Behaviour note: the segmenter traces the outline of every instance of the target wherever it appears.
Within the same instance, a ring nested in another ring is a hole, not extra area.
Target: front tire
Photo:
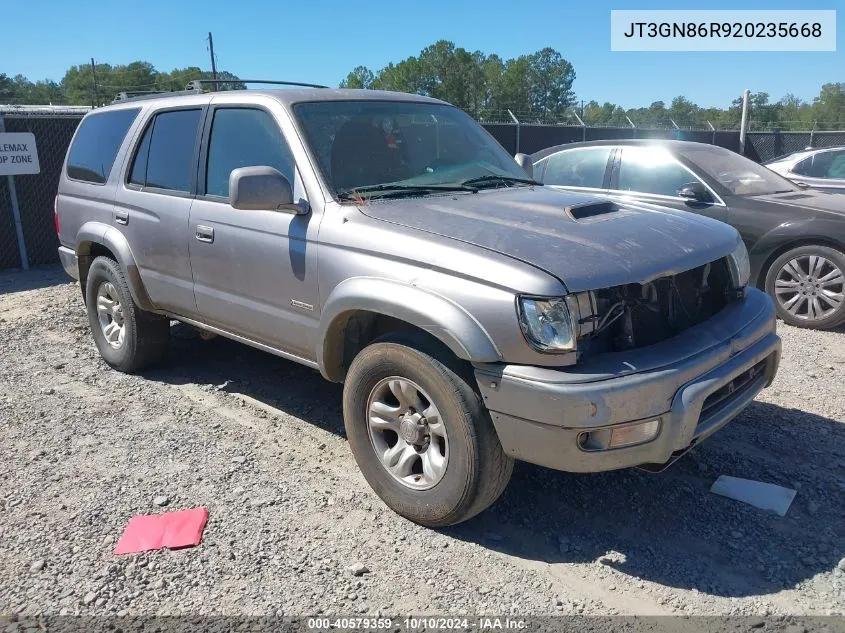
[[[143,311],[135,305],[123,272],[119,264],[111,258],[100,256],[93,261],[89,270],[86,286],[86,305],[89,322],[96,346],[105,362],[115,369],[125,373],[134,373],[160,360],[167,352],[170,340],[169,319]]]
[[[343,395],[344,424],[351,449],[358,465],[371,487],[391,509],[414,522],[430,527],[442,527],[466,521],[491,505],[505,489],[512,473],[513,461],[502,449],[491,420],[479,396],[470,384],[471,378],[449,357],[448,350],[441,350],[412,334],[386,337],[368,346],[355,357],[347,374]]]
[[[817,245],[808,245],[791,249],[777,258],[768,269],[765,284],[766,292],[774,299],[778,315],[784,322],[797,327],[821,329],[829,329],[845,322],[845,255],[833,248]]]

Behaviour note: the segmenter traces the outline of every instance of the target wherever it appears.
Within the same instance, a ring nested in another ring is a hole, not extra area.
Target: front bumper
[[[773,380],[780,360],[781,342],[776,333],[774,304],[769,297],[757,289],[748,289],[746,299],[731,304],[709,320],[656,345],[625,352],[604,354],[568,370],[501,364],[476,364],[476,379],[505,452],[518,459],[564,471],[595,472],[648,464],[666,464],[729,422]],[[659,417],[660,429],[655,439],[635,446],[591,451],[581,447],[583,434]]]
[[[80,276],[79,274],[78,259],[76,254],[73,250],[61,245],[58,249],[59,257],[62,265],[67,274],[78,281]]]

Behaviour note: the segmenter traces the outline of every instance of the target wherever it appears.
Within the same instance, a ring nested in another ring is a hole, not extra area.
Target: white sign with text
[[[36,174],[40,173],[40,167],[34,133],[0,133],[0,175],[15,175]]]

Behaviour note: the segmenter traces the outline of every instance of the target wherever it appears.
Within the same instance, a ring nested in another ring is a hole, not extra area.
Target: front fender
[[[322,311],[318,340],[317,357],[321,371],[325,377],[335,380],[332,358],[337,355],[338,337],[351,315],[363,311],[391,317],[408,323],[425,331],[443,343],[459,358],[474,362],[498,362],[503,357],[486,331],[464,308],[448,298],[417,286],[387,279],[367,277],[354,277],[346,280],[336,286],[327,299]]]
[[[155,311],[156,307],[151,301],[142,282],[136,262],[127,240],[122,233],[113,227],[100,222],[87,222],[82,225],[77,233],[76,252],[79,259],[80,275],[80,282],[84,289],[91,262],[96,254],[96,245],[106,248],[112,253],[124,272],[134,302],[141,309],[147,311]]]
[[[751,274],[752,281],[756,279],[758,287],[762,284],[767,271],[766,266],[773,258],[773,253],[783,252],[784,248],[807,244],[827,245],[845,252],[845,237],[840,219],[833,220],[828,218],[809,217],[798,221],[791,221],[781,224],[759,237],[749,250],[752,267]]]

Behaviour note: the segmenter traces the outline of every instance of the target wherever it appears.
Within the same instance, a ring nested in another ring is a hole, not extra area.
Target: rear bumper
[[[561,470],[576,472],[591,472],[667,462],[724,426],[752,401],[756,395],[773,381],[780,360],[781,342],[775,331],[775,311],[771,299],[759,290],[749,289],[746,298],[725,308],[718,315],[672,339],[650,347],[598,357],[567,371],[544,368],[497,364],[476,365],[476,379],[505,451],[515,458]],[[659,431],[654,439],[635,446],[591,451],[582,446],[587,433],[623,427],[633,422],[659,419]]]
[[[58,249],[59,257],[62,265],[67,274],[78,281],[80,274],[79,276],[78,258],[76,254],[73,250],[61,245]]]

